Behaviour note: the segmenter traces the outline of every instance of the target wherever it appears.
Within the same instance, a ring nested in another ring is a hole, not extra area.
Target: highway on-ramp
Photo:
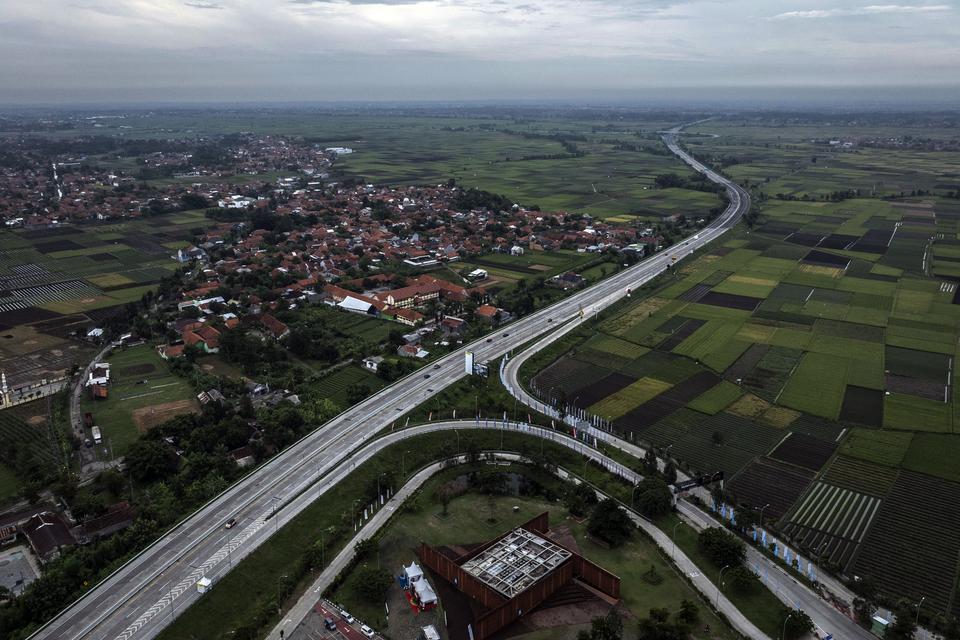
[[[524,344],[563,322],[599,311],[665,271],[674,262],[721,236],[750,208],[749,196],[743,189],[691,158],[676,142],[679,127],[663,135],[669,149],[693,168],[725,188],[730,203],[714,221],[691,237],[557,303],[518,320],[498,332],[451,353],[432,366],[405,377],[329,421],[283,451],[170,530],[37,631],[32,637],[41,640],[126,640],[153,637],[197,597],[196,582],[202,577],[219,577],[303,509],[294,498],[336,467],[349,453],[411,409],[464,376],[464,351],[473,351],[478,362],[496,358]],[[233,529],[223,528],[231,517],[239,522]]]

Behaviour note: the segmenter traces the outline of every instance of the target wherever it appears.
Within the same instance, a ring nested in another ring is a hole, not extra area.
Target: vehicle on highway
[[[553,321],[552,318],[547,318],[547,321],[548,323]]]
[[[324,618],[323,623],[324,621],[324,627],[328,630],[335,631],[337,628],[336,623],[333,618],[328,616]]]
[[[355,619],[349,612],[345,610],[341,610],[340,615],[348,624],[352,624],[355,620]]]
[[[508,337],[509,335],[509,333],[502,333],[503,337]]]
[[[102,444],[102,437],[100,428],[97,426],[93,426],[91,429],[91,433],[95,444]]]
[[[426,379],[430,378],[430,375],[432,374],[427,373],[426,375],[425,373],[423,377]]]
[[[439,370],[441,367],[441,365],[439,364],[435,364],[433,368],[436,370]]]
[[[225,529],[230,529],[234,527],[237,523],[237,522],[236,518],[230,518],[225,524]]]
[[[366,625],[362,625],[360,628],[361,633],[368,637],[374,637],[375,633],[372,628]]]
[[[487,343],[491,343],[492,342],[492,338],[487,338],[486,341]]]

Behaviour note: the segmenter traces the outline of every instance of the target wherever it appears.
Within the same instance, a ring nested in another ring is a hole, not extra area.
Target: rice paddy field
[[[102,224],[68,225],[46,230],[0,230],[0,354],[11,385],[60,376],[75,364],[85,365],[94,350],[92,346],[75,338],[125,304],[138,300],[163,277],[172,273],[179,266],[171,257],[175,251],[171,247],[188,243],[193,229],[207,225],[203,212],[194,211]]]
[[[575,406],[610,423],[624,438],[666,449],[689,472],[725,471],[728,498],[751,508],[769,504],[764,519],[801,550],[842,576],[870,576],[890,597],[921,597],[942,613],[960,614],[957,584],[960,577],[960,505],[951,497],[960,493],[960,415],[955,377],[960,335],[960,272],[954,276],[951,257],[960,259],[960,208],[954,200],[931,196],[890,199],[860,197],[835,202],[757,198],[771,181],[753,189],[760,213],[752,228],[741,228],[689,262],[680,262],[648,295],[594,321],[589,336],[531,378],[530,385],[544,399]],[[768,168],[748,163],[726,169],[731,176],[756,181]],[[911,161],[903,176],[925,181],[924,170],[950,172]],[[819,190],[807,190],[822,174],[801,172],[802,192],[816,198]],[[903,182],[888,176],[883,183],[899,191]],[[873,154],[856,161],[880,162]]]

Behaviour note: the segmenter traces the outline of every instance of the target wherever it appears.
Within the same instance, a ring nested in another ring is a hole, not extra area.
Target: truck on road
[[[95,444],[102,444],[102,436],[100,428],[97,426],[93,426],[91,429],[91,433]]]

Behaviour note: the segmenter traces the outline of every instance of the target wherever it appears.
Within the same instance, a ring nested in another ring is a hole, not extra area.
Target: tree
[[[664,479],[669,485],[674,485],[677,481],[677,469],[674,460],[670,459],[666,461],[663,471],[663,475]]]
[[[681,602],[680,608],[676,615],[677,622],[681,624],[687,629],[691,629],[699,622],[699,609],[693,601],[685,599]]]
[[[388,571],[364,564],[355,573],[356,580],[353,584],[353,589],[357,595],[367,602],[376,603],[381,601],[392,584],[393,579],[391,575]]]
[[[740,566],[745,560],[745,546],[743,542],[728,532],[718,527],[712,527],[702,531],[698,537],[698,547],[717,567],[732,566]]]
[[[905,602],[901,602],[894,611],[894,621],[888,626],[884,637],[889,640],[912,640],[916,631],[915,618],[915,614],[910,605]]]
[[[600,502],[593,508],[587,527],[589,533],[607,542],[613,546],[618,546],[630,537],[634,528],[633,523],[615,500],[609,498]]]
[[[139,482],[145,483],[166,478],[177,470],[178,458],[173,449],[164,443],[159,441],[142,439],[134,442],[129,448],[125,457],[125,466],[130,472],[133,478]]]
[[[669,512],[672,508],[672,493],[668,485],[657,477],[649,477],[640,482],[636,490],[637,499],[636,504],[641,513],[650,518],[656,518]]]
[[[853,599],[852,607],[857,621],[862,627],[869,628],[872,626],[872,618],[877,609],[874,603],[867,599],[860,597]]]
[[[784,608],[780,617],[780,623],[784,636],[784,640],[796,640],[813,632],[815,627],[813,622],[809,615],[801,609],[790,609]]]
[[[760,581],[757,575],[745,566],[740,565],[733,568],[726,574],[732,589],[736,592],[742,594],[748,594],[756,592],[760,585]]]
[[[582,517],[587,514],[591,507],[598,502],[596,492],[590,486],[585,483],[570,483],[563,496],[564,504],[571,514],[578,517]]]
[[[606,616],[593,618],[591,622],[591,627],[590,631],[582,631],[578,633],[577,640],[621,640],[623,636],[623,621],[621,617],[615,610],[611,610]]]
[[[670,611],[665,608],[651,608],[648,617],[640,619],[638,625],[638,637],[642,640],[681,640],[687,637],[688,631],[685,625],[670,620]]]
[[[657,459],[652,447],[647,449],[644,458],[644,463],[643,465],[644,473],[649,476],[655,476],[658,472],[658,468]]]

